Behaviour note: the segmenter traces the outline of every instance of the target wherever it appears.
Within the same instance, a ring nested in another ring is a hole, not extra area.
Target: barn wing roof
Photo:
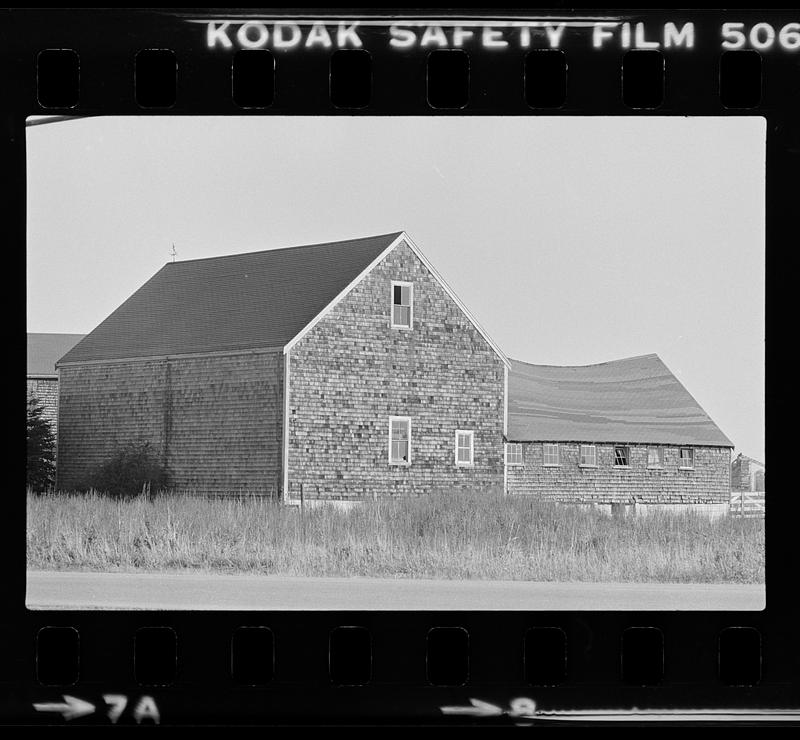
[[[389,234],[343,241],[210,258],[168,263],[85,338],[61,358],[61,363],[281,347],[295,336],[399,237],[402,231]]]
[[[721,431],[655,353],[595,365],[566,367],[529,364],[512,359],[508,382],[508,440],[513,441],[564,441],[679,444],[733,447],[732,443]]]
[[[56,376],[56,361],[78,343],[85,335],[79,334],[43,333],[27,333],[27,376]]]

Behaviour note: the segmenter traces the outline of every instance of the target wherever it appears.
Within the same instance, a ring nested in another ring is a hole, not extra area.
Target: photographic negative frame
[[[4,542],[9,601],[4,682],[23,686],[2,717],[8,723],[241,723],[494,723],[710,721],[757,717],[767,722],[794,722],[796,677],[790,649],[796,614],[791,584],[793,557],[788,529],[796,505],[788,495],[771,499],[766,607],[755,611],[606,610],[400,611],[173,610],[164,612],[33,609],[26,607],[25,497],[10,495]],[[28,234],[26,124],[79,116],[409,117],[757,117],[765,123],[765,211],[766,317],[784,316],[787,272],[775,267],[793,227],[793,174],[796,169],[798,124],[792,75],[800,29],[790,13],[656,11],[619,14],[599,12],[492,15],[478,13],[386,18],[377,13],[302,15],[250,12],[219,17],[203,11],[4,11],[8,42],[2,56],[9,84],[3,156],[12,186],[7,227],[18,291],[13,316],[23,316]],[[271,55],[246,62],[262,81],[273,71],[272,86],[246,94],[247,65],[233,73],[234,54],[259,51]],[[774,343],[765,343],[767,395],[772,400],[784,382]],[[354,49],[369,53],[368,75],[363,60],[344,60],[345,81],[331,81],[332,55]],[[231,658],[232,645],[263,651],[264,660],[244,668]],[[344,695],[339,686],[357,686],[371,695],[365,711],[363,695]],[[768,428],[777,428],[772,404],[766,403]],[[782,456],[775,453],[776,478],[782,484]],[[450,438],[446,455],[458,457]],[[248,689],[233,688],[237,676]]]

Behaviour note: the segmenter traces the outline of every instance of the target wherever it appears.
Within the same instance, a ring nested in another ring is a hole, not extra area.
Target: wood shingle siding
[[[57,433],[58,389],[58,381],[57,377],[47,378],[29,378],[27,380],[27,399],[35,398],[39,401],[43,408],[43,417],[51,423],[54,433]]]
[[[60,361],[60,424],[57,485],[66,490],[84,485],[93,469],[107,461],[121,444],[148,441],[163,459],[170,488],[208,494],[255,493],[279,496],[289,504],[304,500],[355,500],[374,497],[492,489],[570,502],[717,505],[729,500],[731,443],[655,354],[581,367],[556,367],[509,361],[404,232],[374,237],[167,265]],[[524,464],[505,466],[504,442],[519,442]],[[595,467],[579,466],[580,443],[596,445]],[[647,467],[647,444],[663,448],[662,469]],[[472,441],[472,456],[456,457],[457,431]],[[680,446],[693,449],[693,469],[680,470]],[[390,459],[390,419],[397,419],[395,459]],[[618,457],[629,464],[615,467],[614,443],[627,446]],[[544,465],[544,443],[559,446]]]
[[[28,332],[27,337],[27,398],[37,398],[44,408],[43,417],[52,424],[53,431],[57,436],[58,412],[58,375],[56,364],[60,357],[78,343],[84,336],[79,334],[35,333]]]
[[[503,488],[504,363],[413,251],[402,242],[290,351],[289,446],[289,499],[298,500],[302,485],[304,498],[342,499],[389,495],[423,494],[438,490]],[[388,464],[389,416],[411,417],[411,465]],[[413,330],[391,328],[390,323],[392,280],[414,283]],[[454,442],[456,429],[474,430],[474,465],[457,467],[454,461]]]
[[[169,485],[173,488],[206,492],[279,493],[281,456],[283,354],[279,351],[253,353],[74,365],[61,367],[60,415],[64,425],[58,441],[59,454],[58,487],[68,490],[83,485],[94,468],[110,459],[117,447],[132,441],[149,441],[166,464]]]
[[[551,467],[543,465],[543,444],[534,442],[521,443],[524,464],[508,466],[507,478],[508,492],[516,494],[534,494],[543,498],[556,501],[606,504],[615,503],[723,504],[728,502],[730,494],[730,447],[694,447],[694,469],[688,470],[680,469],[679,447],[663,446],[664,459],[663,468],[647,468],[647,445],[627,444],[630,456],[628,467],[614,467],[614,445],[596,443],[597,467],[579,467],[580,443],[559,442],[559,466]]]

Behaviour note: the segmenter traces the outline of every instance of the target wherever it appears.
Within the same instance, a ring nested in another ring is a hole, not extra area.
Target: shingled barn
[[[27,399],[35,398],[43,407],[43,416],[52,426],[54,433],[57,433],[58,412],[58,373],[56,367],[57,360],[84,337],[79,334],[45,333],[27,333]]]
[[[69,490],[82,485],[91,471],[129,441],[149,442],[165,465],[169,487],[205,493],[267,493],[291,502],[315,499],[356,499],[386,494],[414,494],[442,490],[502,488],[504,479],[505,386],[508,361],[407,235],[401,232],[349,241],[169,263],[59,361],[61,432],[58,442],[58,488]]]
[[[513,493],[533,494],[556,501],[590,503],[607,506],[630,504],[685,504],[721,513],[728,509],[731,488],[730,465],[732,444],[656,354],[652,354],[593,365],[565,367],[530,364],[513,360],[509,375],[507,474],[508,490]]]
[[[730,442],[655,354],[583,367],[554,367],[507,360],[404,231],[374,237],[167,264],[59,361],[61,433],[58,442],[58,486],[66,490],[82,486],[91,471],[129,441],[148,442],[161,458],[170,488],[205,493],[258,493],[279,496],[287,503],[316,500],[361,500],[387,494],[420,494],[439,490],[492,489],[561,501],[607,505],[636,503],[726,507],[730,496]]]

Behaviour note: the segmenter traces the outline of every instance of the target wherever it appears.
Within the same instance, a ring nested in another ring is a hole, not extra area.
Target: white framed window
[[[650,446],[652,447],[648,447],[648,453],[647,468],[662,468],[664,460],[663,452],[663,448]]]
[[[507,465],[524,465],[523,450],[523,445],[518,443],[506,443],[506,461]]]
[[[692,448],[680,448],[680,469],[694,469],[694,452]]]
[[[585,467],[597,467],[596,446],[594,445],[582,445],[580,447],[580,466]]]
[[[473,464],[474,444],[474,432],[469,430],[457,430],[455,434],[455,464],[458,466],[468,466]]]
[[[559,453],[558,444],[554,443],[543,443],[543,462],[545,466],[559,466]]]
[[[630,463],[630,449],[626,446],[614,446],[614,467],[629,467]]]
[[[392,281],[391,286],[391,327],[411,329],[413,325],[413,284],[408,282]]]
[[[411,417],[390,416],[389,419],[389,463],[399,465],[410,465],[411,461]]]

